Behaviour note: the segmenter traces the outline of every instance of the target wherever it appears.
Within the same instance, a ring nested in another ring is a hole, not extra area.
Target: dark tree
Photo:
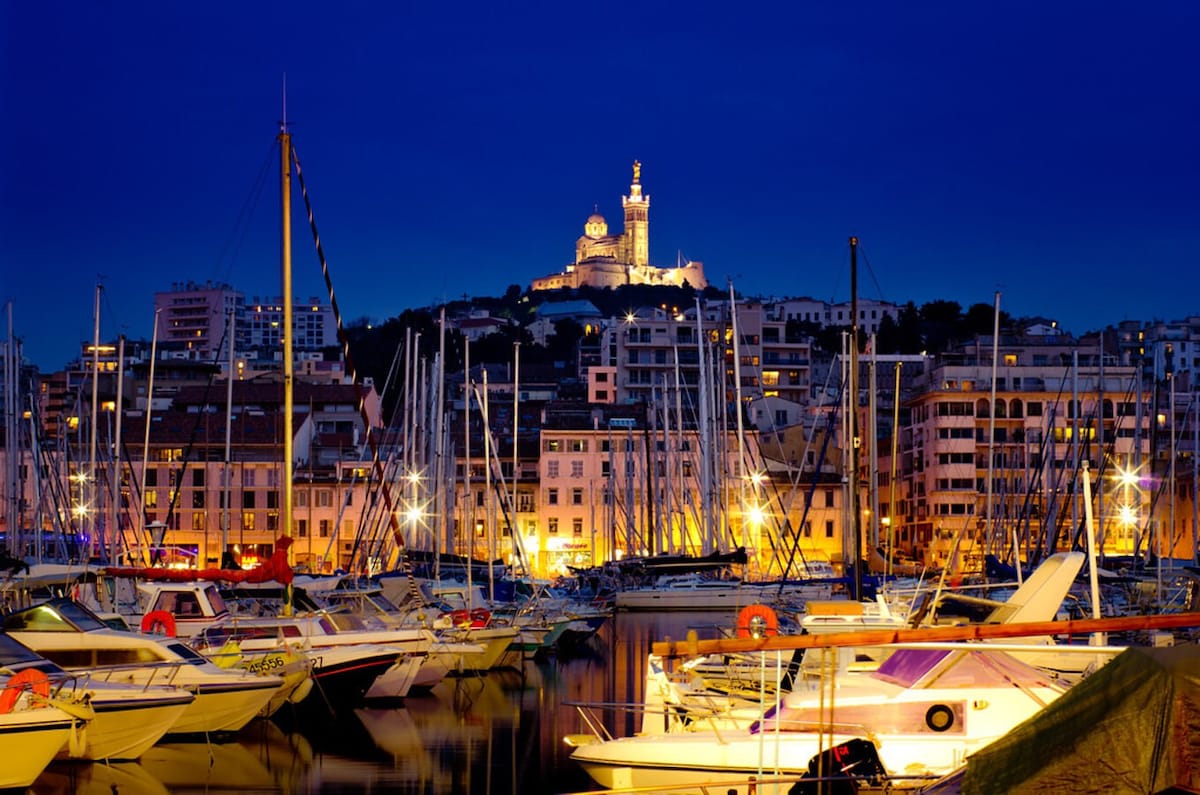
[[[969,307],[965,314],[963,323],[966,336],[983,335],[991,336],[994,328],[994,319],[995,309],[993,304],[977,303]],[[1001,309],[999,326],[1002,334],[1012,327],[1012,319],[1009,314]]]
[[[961,338],[962,314],[961,306],[957,302],[944,300],[935,300],[922,305],[920,312],[922,332],[929,353],[943,352],[955,341]]]

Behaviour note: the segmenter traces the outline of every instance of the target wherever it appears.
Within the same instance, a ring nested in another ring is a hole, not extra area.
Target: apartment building
[[[603,330],[600,366],[615,368],[614,400],[617,404],[672,402],[681,407],[684,426],[695,427],[704,403],[717,406],[723,403],[712,396],[724,396],[724,405],[732,405],[738,393],[744,405],[765,397],[782,399],[801,406],[807,405],[811,383],[811,341],[787,335],[786,320],[767,312],[761,303],[737,303],[736,325],[728,303],[718,302],[676,313],[663,308],[639,309]],[[709,373],[702,382],[701,373]],[[738,340],[734,340],[735,324]]]
[[[1011,550],[1015,542],[1026,558],[1075,545],[1082,525],[1083,465],[1086,461],[1098,510],[1096,532],[1106,552],[1131,553],[1147,514],[1149,494],[1118,479],[1120,473],[1150,474],[1152,417],[1147,409],[1153,396],[1141,388],[1134,368],[1101,358],[1098,341],[1002,339],[995,368],[994,396],[990,339],[934,362],[916,392],[905,402],[899,444],[897,499],[895,506],[882,503],[899,547],[939,565],[948,559],[956,536],[961,537],[961,550],[972,556]],[[892,493],[885,477],[880,496]]]

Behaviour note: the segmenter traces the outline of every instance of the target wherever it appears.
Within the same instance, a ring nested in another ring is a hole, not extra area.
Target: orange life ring
[[[774,636],[778,635],[778,619],[776,613],[771,607],[761,604],[753,604],[745,607],[739,612],[736,629],[737,638],[757,638]]]
[[[27,689],[44,698],[48,698],[50,694],[50,681],[46,674],[36,669],[28,668],[20,671],[8,679],[0,695],[0,714],[8,714],[13,710],[22,692]],[[34,702],[35,707],[46,706],[45,702]]]
[[[176,624],[174,616],[166,610],[153,610],[143,616],[140,625],[141,632],[148,634],[163,634],[169,637],[176,637]]]

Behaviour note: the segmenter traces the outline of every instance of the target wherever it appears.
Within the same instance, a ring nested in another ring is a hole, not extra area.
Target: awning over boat
[[[1169,648],[1130,648],[1004,737],[969,757],[962,788],[962,793],[1059,792],[1082,793],[1200,791],[1200,646],[1184,644]]]

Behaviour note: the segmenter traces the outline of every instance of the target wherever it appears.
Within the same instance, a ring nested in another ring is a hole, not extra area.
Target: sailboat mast
[[[284,425],[283,436],[283,535],[291,537],[293,524],[293,475],[294,465],[293,412],[294,390],[292,269],[291,232],[291,144],[285,118],[278,137],[281,155],[281,253],[283,320],[282,326],[283,346]],[[291,588],[289,584],[287,602],[284,608],[286,615],[291,613]],[[288,557],[291,566],[293,553],[289,545]]]
[[[470,432],[470,410],[472,385],[470,367],[470,337],[464,337],[464,382],[463,395],[464,401],[463,420],[464,444],[464,462],[463,485],[464,492],[461,521],[466,533],[466,542],[465,554],[468,559],[468,569],[475,552],[474,513],[474,503],[472,497],[472,478]],[[450,548],[449,552],[453,555],[457,550]],[[470,580],[470,571],[468,570],[468,581]]]
[[[95,537],[96,516],[95,511],[99,509],[98,497],[96,456],[97,452],[99,349],[100,314],[100,298],[102,287],[98,282],[95,290],[94,309],[94,327],[92,347],[91,378],[91,413],[89,425],[89,453],[86,486],[81,495],[81,514],[84,531],[92,535],[88,543],[90,547],[98,541]],[[104,547],[100,545],[95,551],[102,552]]]
[[[229,322],[227,334],[227,343],[229,352],[226,391],[225,433],[223,471],[223,491],[222,500],[220,565],[224,569],[226,552],[229,545],[229,534],[231,526],[231,502],[232,494],[231,471],[231,438],[233,381],[235,369],[235,347],[234,343],[235,323],[235,315],[234,306],[228,308]]]
[[[854,581],[852,598],[859,601],[863,595],[861,513],[859,509],[859,480],[858,463],[859,441],[858,418],[858,321],[857,298],[857,254],[858,238],[852,235],[849,239],[850,251],[851,324],[850,331],[850,370],[848,376],[849,409],[847,416],[850,443],[849,490],[851,520]]]
[[[519,399],[519,383],[520,341],[515,341],[514,346],[513,392],[513,456],[511,502],[512,515],[509,524],[513,539],[519,539],[518,526],[517,494],[518,472],[518,447],[520,408]],[[594,555],[594,542],[592,547]]]
[[[741,535],[740,544],[747,549],[751,548],[747,527],[747,519],[750,509],[747,500],[747,478],[744,441],[745,431],[743,420],[742,399],[740,334],[738,320],[738,308],[732,280],[729,280],[730,310],[730,318],[732,335],[733,367],[734,378],[737,439],[737,451],[736,466],[733,473],[739,488],[739,516]],[[722,439],[727,424],[722,424]],[[753,549],[759,549],[757,538]]]
[[[6,502],[6,518],[10,553],[16,557],[22,557],[24,553],[23,540],[20,536],[20,483],[18,476],[24,459],[18,439],[20,361],[16,351],[14,332],[13,305],[10,300],[7,304],[7,341],[4,348],[4,390],[6,458],[8,481],[8,498]]]
[[[142,454],[142,466],[139,487],[139,499],[141,503],[138,512],[141,523],[134,541],[134,559],[143,560],[140,548],[141,539],[146,538],[149,542],[146,491],[147,472],[149,467],[149,446],[154,383],[156,365],[158,328],[161,309],[157,308],[154,313],[144,417],[144,430]],[[149,564],[149,557],[144,560]]]
[[[999,307],[1001,294],[998,290],[994,295],[994,307],[989,415],[987,447],[987,463],[986,498],[984,518],[985,522],[985,548],[990,552],[1000,553],[1005,544],[998,536],[993,508],[994,472],[995,457],[994,452],[997,393],[997,379],[999,336]],[[1021,565],[1019,560],[1013,560],[1020,577]]]
[[[709,408],[708,387],[711,374],[709,369],[703,327],[703,310],[698,296],[696,300],[697,336],[699,371],[698,385],[699,389],[699,445],[701,453],[701,493],[700,498],[702,527],[701,554],[708,554],[714,550],[713,505],[711,489],[712,471],[710,454],[711,450],[711,429],[709,425]]]
[[[111,514],[110,550],[108,560],[115,565],[119,554],[120,501],[122,421],[123,417],[123,395],[125,336],[121,334],[118,343],[117,384],[115,406],[115,424],[111,470],[110,496],[111,500]]]

